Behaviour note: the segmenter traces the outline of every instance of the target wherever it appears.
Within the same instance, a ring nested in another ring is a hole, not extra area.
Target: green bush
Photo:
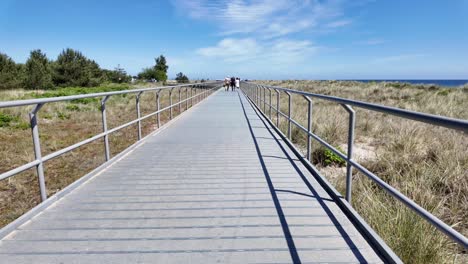
[[[0,112],[0,127],[9,127],[11,122],[16,121],[18,118],[7,114],[5,113]]]
[[[437,92],[437,95],[446,96],[451,92],[449,89],[443,89],[445,90],[441,90]]]
[[[323,147],[320,147],[320,148],[313,152],[312,155],[313,163],[316,164],[320,164],[323,166],[329,166],[333,165],[341,167],[346,165],[346,161],[332,151],[327,148]],[[345,152],[342,149],[338,147],[337,150],[343,153]]]
[[[12,127],[20,129],[26,129],[30,128],[30,124],[21,120],[18,116],[14,116],[1,112],[0,113],[0,127]]]
[[[30,128],[30,124],[26,122],[20,121],[18,123],[14,125],[14,128],[18,129],[25,130]]]

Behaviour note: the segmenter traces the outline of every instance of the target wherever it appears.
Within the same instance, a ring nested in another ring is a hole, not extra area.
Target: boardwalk
[[[142,145],[23,225],[0,242],[0,263],[293,263],[334,263],[372,263],[383,262],[332,200],[280,138],[254,110],[241,93],[219,91],[176,120],[164,130],[146,139]]]

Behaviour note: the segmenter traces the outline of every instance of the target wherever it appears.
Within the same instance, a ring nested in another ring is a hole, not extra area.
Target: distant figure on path
[[[224,86],[226,87],[226,91],[229,91],[230,82],[230,78],[228,77],[226,77],[224,81]]]
[[[235,81],[235,85],[236,89],[239,89],[240,87],[240,78],[237,77]]]
[[[233,90],[234,92],[235,84],[235,80],[236,82],[235,77],[231,77],[230,82],[232,92]]]

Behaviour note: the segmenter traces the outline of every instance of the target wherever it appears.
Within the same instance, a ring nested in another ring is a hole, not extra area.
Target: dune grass
[[[42,152],[43,156],[93,136],[102,132],[102,125],[100,107],[100,99],[90,98],[67,102],[47,103],[38,114],[38,120]],[[4,172],[34,160],[34,155],[28,114],[32,106],[0,109],[0,157],[0,172]],[[48,196],[52,195],[100,165],[105,161],[103,140],[98,140],[47,162],[44,167]],[[39,190],[35,169],[30,169],[0,182],[0,227],[4,226],[17,218],[32,208],[40,202]],[[9,100],[63,96],[85,93],[92,93],[131,89],[129,85],[107,85],[93,88],[65,88],[49,91],[36,91],[10,90],[0,94],[0,101]],[[135,119],[136,115],[135,104],[135,94],[111,96],[106,105],[108,128],[113,128]],[[111,156],[116,155],[137,141],[137,126],[136,124],[109,135]],[[144,92],[141,97],[140,102],[142,116],[152,113],[156,110],[156,97],[155,92]],[[142,132],[143,136],[147,135],[157,129],[156,116],[142,121]],[[169,103],[169,91],[163,91],[160,95],[161,108],[167,107]],[[164,111],[161,115],[161,125],[169,121],[169,111]],[[177,102],[178,94],[177,90],[172,94],[173,102]],[[179,107],[174,107],[174,116],[179,114]],[[181,112],[185,111],[185,104],[182,104]]]
[[[468,235],[468,136],[462,132],[451,130],[366,110],[355,108],[357,114],[354,150],[355,159],[388,183],[466,236]],[[387,194],[364,175],[354,170],[353,179],[352,205],[402,259],[406,263],[464,263],[468,260],[466,251],[452,242],[444,235],[392,197]],[[394,83],[371,83],[328,81],[263,81],[259,83],[370,102],[444,116],[468,120],[468,88],[443,88],[430,85],[422,86]],[[348,116],[345,110],[338,105],[323,100],[313,99],[313,132],[334,146],[347,151],[347,124]],[[313,140],[312,149],[312,160],[323,175],[327,177],[341,193],[345,194],[345,168],[343,162],[330,162],[323,147]],[[307,103],[301,96],[293,96],[293,118],[306,127],[307,121]],[[293,125],[293,142],[304,151],[307,136]],[[286,95],[280,98],[282,112],[287,113]],[[280,118],[280,126],[284,132],[287,125],[284,118]],[[276,106],[276,95],[271,100]]]

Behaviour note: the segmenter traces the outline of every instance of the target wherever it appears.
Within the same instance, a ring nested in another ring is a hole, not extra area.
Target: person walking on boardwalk
[[[230,83],[230,78],[228,77],[226,77],[224,81],[224,86],[226,87],[226,91],[229,91]]]
[[[235,88],[238,89],[240,88],[240,79],[238,76],[235,80]]]
[[[231,90],[234,91],[235,85],[235,77],[231,77],[230,82]]]

